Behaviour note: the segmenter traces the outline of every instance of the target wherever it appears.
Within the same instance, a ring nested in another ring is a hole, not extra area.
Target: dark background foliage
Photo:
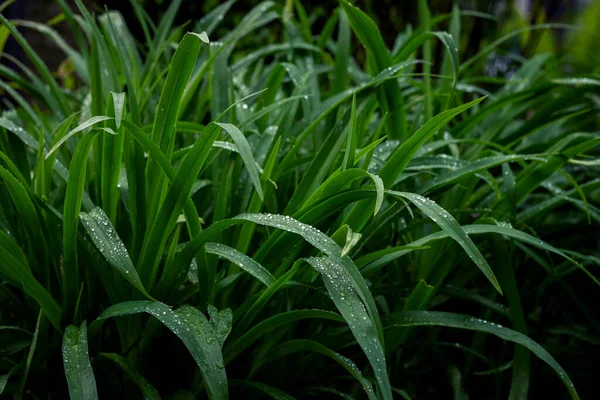
[[[465,49],[464,57],[468,57],[478,50],[481,44],[489,38],[495,38],[499,32],[509,31],[519,24],[531,24],[543,22],[554,22],[577,23],[579,15],[593,0],[460,0],[458,2],[462,10],[474,10],[495,16],[500,23],[478,18],[471,21],[471,25],[463,28],[470,31],[469,42]],[[359,0],[354,2],[359,7],[367,12],[378,23],[385,41],[391,48],[397,36],[408,24],[418,25],[417,0]],[[10,18],[26,19],[46,23],[61,12],[56,2],[51,0],[18,0],[4,12]],[[103,1],[85,0],[84,4],[100,13],[105,9],[119,10],[128,22],[132,34],[141,40],[143,34],[128,0],[109,0]],[[24,35],[52,69],[57,69],[64,59],[51,40],[39,33],[25,29]],[[191,1],[186,0],[175,20],[175,24],[193,23],[219,4],[220,0]],[[313,18],[313,31],[318,33],[332,11],[338,4],[337,0],[305,0],[301,2],[309,15]],[[233,26],[250,10],[258,4],[260,0],[245,0],[236,2],[225,18],[229,20],[222,26]],[[157,22],[169,6],[170,0],[142,0],[145,11]],[[450,12],[455,0],[430,0],[429,4],[433,16]],[[533,52],[541,37],[541,32],[532,34],[524,46],[514,45],[514,51]],[[557,46],[556,50],[563,50],[569,45],[565,33],[561,31],[556,31],[551,34]],[[6,51],[22,58],[21,50],[10,37]],[[66,24],[57,24],[55,28],[69,40],[69,33]],[[284,4],[284,0],[277,0],[278,3]],[[362,49],[355,49],[360,53]]]

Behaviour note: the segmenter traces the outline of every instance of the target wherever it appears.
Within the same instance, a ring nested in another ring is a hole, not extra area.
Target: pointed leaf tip
[[[202,41],[205,43],[209,44],[210,42],[210,41],[206,32],[204,31],[200,33],[191,32],[187,32],[196,36]]]

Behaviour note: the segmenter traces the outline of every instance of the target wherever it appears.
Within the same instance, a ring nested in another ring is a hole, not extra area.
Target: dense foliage
[[[536,398],[552,390],[552,398],[578,398],[578,393],[593,393],[600,325],[593,306],[598,292],[600,178],[598,174],[600,83],[598,74],[567,76],[569,57],[533,51],[531,58],[507,57],[502,47],[534,31],[572,28],[552,25],[526,27],[470,49],[474,57],[461,57],[469,40],[460,34],[463,22],[491,16],[454,7],[452,14],[431,16],[426,1],[419,1],[419,25],[401,33],[390,51],[376,25],[365,13],[343,0],[319,33],[299,1],[263,2],[217,39],[232,0],[223,3],[195,24],[173,25],[183,1],[174,0],[157,25],[132,1],[146,40],[137,44],[119,11],[91,15],[79,0],[76,11],[60,0],[62,14],[52,22],[70,25],[76,45],[72,47],[48,25],[0,18],[0,44],[11,34],[29,57],[33,70],[16,60],[0,65],[7,108],[0,118],[0,393],[6,397],[91,399],[98,398],[371,398]],[[67,58],[58,75],[52,73],[19,32],[31,28],[54,40]],[[357,60],[352,49],[359,43],[365,56]],[[485,76],[493,66],[500,74]]]

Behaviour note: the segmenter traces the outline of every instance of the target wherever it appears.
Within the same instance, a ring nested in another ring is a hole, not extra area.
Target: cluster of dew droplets
[[[499,226],[504,228],[513,229],[513,227],[511,223],[507,221],[501,221],[497,223]]]
[[[199,285],[200,281],[198,271],[198,267],[197,262],[195,256],[190,263],[190,267],[188,271],[187,276],[188,281],[194,285]]]
[[[329,237],[322,232],[310,225],[300,222],[289,216],[274,214],[262,213],[264,214],[240,214],[237,218],[280,229],[302,236],[305,240],[318,249],[329,255],[341,256],[341,250],[337,244]]]
[[[186,322],[176,313],[163,303],[158,302],[154,303],[147,307],[146,311],[158,319],[168,328],[174,333],[180,337],[186,333],[191,333],[190,328]]]

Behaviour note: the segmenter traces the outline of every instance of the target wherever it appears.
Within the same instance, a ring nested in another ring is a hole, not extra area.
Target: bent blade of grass
[[[152,300],[154,300],[146,291],[130,258],[125,246],[119,237],[108,217],[101,208],[97,207],[89,213],[80,212],[80,216],[81,220],[95,246],[106,259],[110,265],[118,271],[120,275],[145,296]]]
[[[77,133],[85,130],[86,129],[96,125],[102,122],[113,119],[108,116],[103,116],[99,115],[101,116],[96,116],[92,117],[71,130],[58,141],[48,152],[45,157],[47,159],[66,141]]]
[[[445,312],[429,311],[410,311],[393,314],[387,317],[386,323],[386,327],[393,326],[405,327],[406,326],[439,326],[470,330],[489,333],[505,340],[520,344],[528,349],[539,358],[550,366],[558,375],[560,379],[565,385],[572,398],[578,400],[579,397],[572,382],[566,372],[550,354],[541,346],[527,336],[520,333],[491,322],[465,315]]]
[[[389,248],[365,255],[356,261],[361,270],[364,275],[372,273],[376,271],[393,260],[398,258],[415,250],[424,249],[426,244],[433,241],[445,238],[450,237],[449,231],[440,231],[423,237],[404,246],[399,246],[395,248]],[[545,242],[531,235],[508,226],[488,224],[474,224],[472,225],[464,225],[461,227],[466,234],[480,234],[495,233],[503,235],[534,246],[545,251],[551,252],[560,256],[571,262],[578,267],[585,273],[599,286],[600,282],[582,265],[570,257],[564,252]]]
[[[351,228],[347,225],[343,225],[331,236],[342,248],[342,257],[348,254],[356,245],[363,235],[359,233],[352,232]]]
[[[372,296],[363,277],[356,266],[348,256],[341,256],[342,250],[332,239],[315,228],[309,225],[300,222],[288,216],[269,214],[240,214],[233,219],[236,220],[247,221],[273,227],[302,236],[309,243],[329,256],[333,263],[341,268],[350,280],[351,286],[360,297],[366,308],[369,322],[373,327],[376,334],[371,340],[375,339],[380,347],[383,348],[383,339],[378,311]],[[380,384],[384,386],[382,390],[389,391],[389,382],[386,376],[379,370]],[[377,367],[381,368],[381,364]]]
[[[221,347],[223,347],[224,343],[228,336],[231,331],[232,327],[233,315],[231,309],[228,308],[220,311],[217,310],[217,308],[210,304],[208,304],[207,309],[210,318],[210,322],[214,327],[217,338]]]
[[[596,285],[600,286],[600,282],[594,275],[578,262],[559,249],[540,239],[521,231],[512,228],[508,226],[502,225],[476,224],[465,227],[465,231],[470,234],[491,233],[498,233],[512,238],[524,243],[527,243],[545,251],[551,252],[560,256],[571,262],[589,276]]]
[[[484,274],[500,294],[502,294],[502,290],[498,281],[489,265],[477,247],[453,216],[433,201],[425,197],[413,193],[389,191],[390,194],[402,197],[408,200],[416,206],[443,230],[463,248],[467,254],[476,265]]]
[[[99,322],[108,318],[143,313],[147,313],[158,319],[165,326],[181,339],[196,362],[204,379],[209,397],[216,400],[228,399],[228,391],[226,374],[221,350],[220,339],[214,327],[198,309],[185,305],[174,311],[163,303],[146,301],[131,301],[114,305],[105,310],[98,318]]]
[[[376,197],[374,211],[374,215],[377,215],[380,209],[384,199],[385,190],[383,184],[383,182],[379,176],[368,172],[363,169],[356,168],[352,168],[342,171],[338,171],[333,174],[322,184],[318,188],[306,201],[303,206],[304,207],[314,203],[319,200],[338,193],[350,187],[353,182],[359,179],[367,178],[372,180],[375,186],[376,192]]]
[[[226,259],[237,265],[268,287],[275,282],[275,279],[270,272],[257,262],[243,253],[240,252],[235,249],[220,243],[208,242],[205,246],[207,253],[214,254]]]
[[[90,362],[88,354],[87,331],[87,326],[85,320],[79,328],[75,326],[71,325],[67,327],[63,336],[62,351],[65,373],[68,382],[70,398],[76,400],[89,400],[98,399],[95,377]]]

